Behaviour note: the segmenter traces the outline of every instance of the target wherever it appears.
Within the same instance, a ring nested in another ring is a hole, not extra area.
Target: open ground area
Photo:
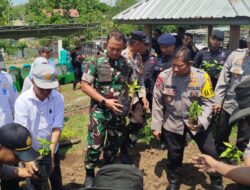
[[[88,109],[79,109],[80,106],[88,105],[89,99],[82,93],[80,89],[76,91],[72,91],[72,84],[62,86],[62,90],[65,100],[65,126],[66,136],[69,135],[76,136],[81,138],[81,143],[61,149],[61,164],[64,186],[66,190],[76,190],[83,186],[85,174],[84,165],[84,151],[86,143],[86,137],[88,118]],[[165,190],[167,185],[166,170],[165,168],[166,162],[167,151],[158,150],[156,141],[151,139],[151,144],[147,144],[150,139],[142,135],[139,143],[135,149],[131,151],[132,159],[136,167],[137,167],[144,173],[144,190]],[[200,153],[195,143],[192,142],[186,147],[182,171],[180,171],[182,175],[182,183],[181,190],[204,190],[209,189],[209,177],[206,175],[197,171],[190,163],[191,157]],[[236,190],[238,189],[236,185],[233,181],[224,178],[224,183],[227,190]],[[235,139],[235,134],[233,134],[231,139]],[[120,162],[119,155],[116,162]],[[100,166],[103,164],[100,161]]]

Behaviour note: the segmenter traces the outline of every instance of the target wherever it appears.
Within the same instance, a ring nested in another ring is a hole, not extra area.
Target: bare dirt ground
[[[166,170],[165,168],[167,151],[158,150],[150,145],[142,144],[138,144],[135,150],[131,150],[131,155],[135,166],[139,168],[144,174],[144,190],[165,190],[168,184],[166,176]],[[185,154],[183,164],[181,171],[182,177],[182,181],[181,190],[208,190],[210,181],[208,176],[203,173],[198,172],[190,163],[190,158],[193,156],[198,154],[199,152],[195,143],[190,143],[185,150]],[[62,157],[61,166],[62,170],[63,182],[65,190],[76,190],[84,186],[83,185],[85,174],[83,163],[84,157],[84,152],[77,152],[79,153],[69,154],[69,153]],[[224,178],[224,184],[225,190],[238,190],[237,185],[232,181],[228,179]],[[119,162],[119,158],[117,158],[117,162]]]

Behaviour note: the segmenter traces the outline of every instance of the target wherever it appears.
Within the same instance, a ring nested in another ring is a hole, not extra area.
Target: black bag
[[[94,187],[92,188],[82,188],[78,190],[143,190],[143,175],[141,171],[137,168],[133,166],[129,165],[121,164],[113,164],[102,167],[99,171],[98,170],[96,177],[95,176]]]

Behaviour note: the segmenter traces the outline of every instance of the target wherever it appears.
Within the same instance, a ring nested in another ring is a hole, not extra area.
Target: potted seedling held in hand
[[[202,113],[202,109],[201,104],[200,106],[197,100],[195,100],[191,105],[189,108],[189,119],[188,123],[193,125],[197,125],[198,123],[198,118],[201,114]]]
[[[51,154],[50,145],[53,143],[43,138],[37,138],[41,146],[41,147],[38,151],[38,152],[40,155],[35,161],[36,164],[38,168],[37,176],[42,178],[46,178],[49,177],[52,171],[51,170],[52,163],[51,162]]]
[[[120,113],[117,114],[124,117],[128,116],[129,112],[130,111],[133,100],[133,98],[135,93],[139,92],[140,88],[140,86],[138,84],[138,80],[134,80],[131,84],[126,83],[126,92],[122,94],[122,95],[118,97],[118,100],[117,98],[119,104],[123,105],[122,112]]]

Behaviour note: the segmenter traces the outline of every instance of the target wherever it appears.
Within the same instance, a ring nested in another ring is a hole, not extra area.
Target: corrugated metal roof
[[[213,18],[221,21],[230,19],[235,21],[235,17],[236,19],[243,18],[245,24],[250,24],[250,0],[142,0],[128,9],[113,17],[113,19],[122,22],[129,22],[133,23],[133,21],[138,23],[148,21],[155,22],[159,21],[164,22],[164,20],[171,23],[172,20],[173,23],[180,21],[190,21],[190,19],[198,20],[207,20]]]

